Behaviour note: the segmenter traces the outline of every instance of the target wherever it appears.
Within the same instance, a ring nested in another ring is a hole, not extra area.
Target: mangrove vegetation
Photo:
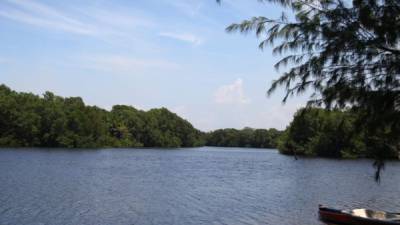
[[[57,96],[50,92],[46,92],[42,97],[29,93],[18,93],[4,85],[0,85],[0,146],[7,147],[55,147],[78,148],[119,147],[191,147],[204,145],[204,140],[202,132],[196,129],[188,122],[165,108],[155,109],[147,111],[139,110],[130,106],[116,105],[109,111],[93,106],[86,105],[80,97],[73,97],[65,98]]]
[[[206,134],[206,142],[207,146],[228,147],[241,147],[264,148],[276,148],[277,144],[277,140],[282,132],[277,130],[273,128],[269,129],[254,129],[246,127],[245,129],[239,130],[230,128],[228,129],[220,129],[210,132]]]
[[[86,105],[80,97],[60,97],[48,91],[41,96],[30,93],[17,92],[4,85],[0,85],[0,147],[49,147],[72,148],[93,148],[116,147],[124,148],[141,147],[186,147],[207,146],[230,147],[276,148],[283,154],[345,158],[375,157],[379,154],[380,158],[390,158],[397,157],[400,144],[392,145],[387,140],[393,132],[389,125],[380,133],[370,133],[360,121],[367,113],[351,110],[330,110],[310,107],[299,109],[289,125],[283,132],[273,128],[267,129],[255,129],[247,127],[241,130],[229,128],[207,132],[203,132],[195,128],[187,121],[165,108],[153,109],[146,111],[137,109],[131,106],[121,105],[114,105],[110,111],[94,106]]]
[[[370,133],[364,128],[365,124],[361,123],[359,119],[363,117],[365,113],[358,112],[350,110],[327,110],[320,108],[304,108],[297,111],[291,123],[279,138],[277,142],[277,147],[281,153],[286,154],[343,158],[362,158],[360,157],[374,158],[378,156],[381,158],[397,158],[400,147],[400,142],[392,146],[387,140],[387,136],[392,133],[391,127],[387,126],[383,132],[379,133]]]

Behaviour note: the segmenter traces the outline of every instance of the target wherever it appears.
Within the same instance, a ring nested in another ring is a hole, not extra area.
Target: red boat
[[[329,224],[348,225],[400,225],[400,213],[391,213],[387,212],[370,210],[366,209],[341,210],[329,208],[323,206],[319,206],[319,216],[320,220],[324,222]]]

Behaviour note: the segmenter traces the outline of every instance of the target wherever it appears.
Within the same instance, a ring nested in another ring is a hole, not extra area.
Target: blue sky
[[[270,48],[262,51],[257,48],[259,40],[252,35],[227,34],[224,30],[228,24],[259,15],[275,18],[280,16],[281,9],[272,5],[265,5],[250,0],[225,0],[221,6],[210,0],[144,0],[126,1],[90,0],[86,1],[76,0],[51,1],[41,0],[0,0],[0,82],[16,90],[42,94],[46,89],[62,96],[81,96],[87,104],[94,105],[109,109],[116,104],[127,104],[143,110],[159,107],[166,107],[188,120],[196,127],[205,131],[225,127],[242,128],[247,126],[257,128],[285,128],[292,118],[294,112],[305,103],[305,97],[291,98],[286,105],[280,104],[284,91],[277,91],[272,97],[266,98],[266,91],[272,80],[280,76],[273,66],[280,56],[273,56]]]

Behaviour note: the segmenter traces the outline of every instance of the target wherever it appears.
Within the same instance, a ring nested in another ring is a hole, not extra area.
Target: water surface
[[[0,224],[28,225],[108,225],[112,224],[159,225],[175,224],[179,225],[228,224],[318,225],[317,212],[317,204],[325,204],[336,207],[364,207],[394,211],[400,211],[400,163],[388,162],[380,185],[374,182],[372,162],[368,160],[355,160],[357,161],[302,158],[296,161],[293,157],[280,155],[274,150],[210,148],[202,148],[168,150],[152,149],[59,150],[33,149],[0,149]]]

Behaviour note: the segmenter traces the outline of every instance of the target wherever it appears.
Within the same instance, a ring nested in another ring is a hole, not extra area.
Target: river
[[[373,180],[374,169],[371,160],[338,160],[315,158],[303,158],[296,160],[292,157],[279,154],[276,150],[270,150],[235,148],[218,148],[204,147],[187,149],[112,149],[92,150],[0,149],[0,225],[8,225],[127,225],[175,225],[228,224],[319,225],[317,211],[318,203],[341,208],[365,207],[390,211],[400,211],[400,162],[387,162],[380,185]]]

